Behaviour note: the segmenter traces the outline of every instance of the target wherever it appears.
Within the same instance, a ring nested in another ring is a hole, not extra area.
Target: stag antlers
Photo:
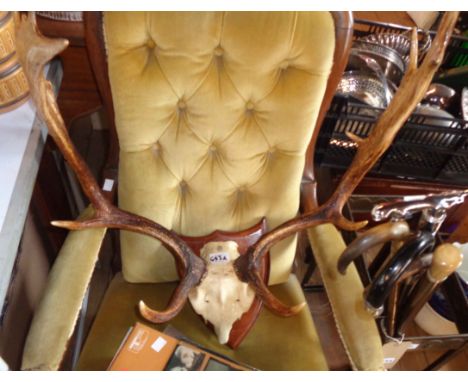
[[[153,311],[140,302],[140,311],[144,317],[153,322],[164,322],[169,320],[181,310],[191,289],[200,283],[206,271],[204,262],[192,252],[188,245],[173,232],[150,220],[122,210],[114,206],[107,200],[93,176],[71,141],[57,106],[50,83],[43,76],[44,65],[67,47],[69,41],[62,39],[48,39],[41,35],[36,26],[35,18],[32,13],[29,17],[23,16],[17,20],[17,49],[20,61],[30,84],[32,98],[36,105],[38,113],[47,124],[50,134],[75,173],[82,187],[95,209],[94,217],[83,221],[53,221],[53,225],[74,230],[96,227],[105,227],[128,230],[147,235],[159,240],[172,252],[184,274],[183,278],[173,295],[167,309],[161,312]],[[348,230],[356,230],[365,226],[366,222],[354,223],[344,218],[341,211],[346,201],[360,181],[383,153],[387,150],[396,134],[424,94],[443,57],[446,46],[457,17],[457,12],[444,15],[437,37],[421,66],[417,68],[417,48],[416,31],[413,30],[409,68],[392,102],[383,114],[372,132],[367,139],[362,139],[350,134],[351,139],[357,143],[358,150],[354,160],[333,195],[325,204],[306,214],[283,224],[265,235],[249,250],[247,255],[239,257],[235,262],[235,270],[239,279],[249,283],[268,308],[277,313],[284,316],[295,314],[302,308],[303,304],[292,307],[286,306],[269,291],[259,273],[261,259],[275,243],[296,232],[327,222],[333,223],[340,228]]]

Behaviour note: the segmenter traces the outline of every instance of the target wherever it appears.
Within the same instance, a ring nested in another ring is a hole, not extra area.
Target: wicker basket
[[[0,114],[11,110],[19,106],[27,100],[29,92],[27,81],[20,65],[15,51],[14,30],[14,16],[12,12],[4,12],[0,11]]]

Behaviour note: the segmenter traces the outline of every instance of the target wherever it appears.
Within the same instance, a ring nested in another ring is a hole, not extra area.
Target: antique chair
[[[203,236],[217,230],[238,232],[253,226],[265,216],[269,230],[295,217],[301,201],[303,212],[316,208],[313,162],[315,138],[347,60],[352,31],[351,13],[322,12],[194,12],[86,14],[87,42],[101,92],[109,109],[114,109],[119,145],[118,203],[121,208],[146,217],[182,235]],[[122,272],[115,276],[108,289],[83,348],[78,367],[84,370],[101,370],[107,367],[129,327],[137,321],[150,325],[137,313],[136,306],[141,299],[154,308],[163,309],[177,284],[178,275],[173,257],[159,242],[151,238],[121,230]],[[71,232],[51,272],[45,295],[33,321],[24,352],[22,369],[58,369],[74,329],[106,229],[93,228]],[[328,369],[322,347],[336,344],[320,344],[310,312],[307,308],[288,318],[280,317],[264,307],[250,332],[236,350],[221,345],[188,304],[168,323],[201,345],[263,370],[319,370]],[[383,353],[376,324],[362,305],[363,286],[353,266],[344,277],[337,273],[336,260],[346,246],[334,225],[324,224],[309,230],[308,234],[332,306],[336,324],[353,368],[361,370],[383,370]],[[275,245],[270,252],[269,288],[282,302],[293,305],[306,301],[299,283],[292,271],[297,239],[294,235]],[[161,330],[166,325],[153,325]]]

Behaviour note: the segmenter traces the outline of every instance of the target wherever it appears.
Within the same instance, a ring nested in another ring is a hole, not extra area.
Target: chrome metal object
[[[406,66],[400,54],[392,48],[377,43],[362,41],[354,41],[351,51],[348,65],[360,65],[353,62],[353,58],[358,54],[362,54],[370,57],[376,60],[381,67],[387,79],[398,85],[400,82],[406,69]]]
[[[376,43],[386,46],[393,49],[398,52],[401,56],[406,65],[409,61],[410,46],[411,48],[410,30],[404,33],[380,33],[368,35],[358,39],[361,41]],[[432,42],[430,35],[427,31],[423,31],[423,36],[418,43],[418,57],[422,57],[426,53],[430,47]]]
[[[458,191],[450,191],[437,194],[406,196],[402,199],[387,203],[376,205],[371,212],[372,216],[375,221],[381,221],[389,218],[398,220],[402,219],[406,219],[410,217],[415,213],[425,210],[446,210],[456,205],[463,203],[468,193],[468,189],[464,190]]]

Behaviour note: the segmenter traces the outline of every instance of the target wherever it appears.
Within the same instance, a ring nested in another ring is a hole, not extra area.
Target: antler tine
[[[364,139],[357,139],[351,135],[351,139],[357,141],[358,146],[357,152],[350,166],[343,176],[340,183],[328,201],[320,207],[314,209],[304,215],[289,221],[261,237],[254,246],[250,248],[246,257],[237,259],[235,263],[236,272],[239,278],[250,283],[267,307],[279,314],[285,316],[293,314],[298,311],[300,307],[288,307],[280,301],[270,292],[259,274],[259,268],[260,260],[274,244],[290,235],[323,223],[333,223],[341,229],[356,230],[365,226],[367,222],[354,223],[345,218],[342,214],[343,207],[355,188],[384,152],[388,149],[397,133],[424,95],[436,71],[440,65],[444,56],[445,50],[458,16],[458,12],[446,12],[443,17],[436,36],[430,49],[419,68],[417,68],[417,35],[416,30],[412,30],[412,38],[409,67],[402,80],[401,84],[388,108],[383,112],[369,136]]]
[[[91,219],[82,221],[62,222],[52,222],[53,225],[68,228],[73,230],[77,229],[107,227],[108,228],[123,229],[142,234],[148,235],[161,241],[176,257],[179,260],[178,265],[185,270],[185,274],[173,294],[167,308],[163,311],[158,311],[150,309],[143,301],[139,301],[139,309],[142,316],[148,320],[155,323],[160,323],[168,321],[177,315],[183,307],[188,298],[188,294],[193,287],[199,284],[205,273],[205,262],[199,257],[194,255],[192,251],[188,245],[176,235],[154,222],[145,218],[116,208],[112,206],[112,212],[107,216],[96,219]]]
[[[234,264],[236,273],[241,280],[245,282],[249,282],[257,295],[269,309],[283,316],[290,316],[298,313],[305,305],[304,303],[291,307],[284,304],[273,295],[265,284],[259,272],[262,258],[274,244],[293,234],[305,229],[310,228],[328,222],[334,222],[339,228],[349,230],[357,230],[368,222],[360,222],[356,223],[352,222],[340,215],[334,216],[329,215],[334,212],[326,204],[312,212],[287,222],[266,234],[259,239],[254,246],[250,247],[245,256],[239,257]]]
[[[190,291],[197,283],[192,282],[190,278],[184,278],[178,285],[172,296],[171,300],[168,305],[168,308],[163,312],[154,310],[149,308],[143,301],[139,301],[139,310],[142,316],[149,321],[155,323],[161,323],[169,321],[177,315],[183,307],[188,297]]]
[[[30,86],[30,93],[38,114],[47,125],[49,132],[65,158],[76,173],[86,195],[96,208],[98,213],[108,210],[110,204],[105,198],[91,172],[74,147],[69,136],[57,105],[51,83],[44,78],[44,66],[53,58],[68,46],[68,39],[52,39],[44,37],[37,28],[34,12],[31,12],[27,15],[19,15],[15,21],[16,33],[16,44],[18,57]]]
[[[179,286],[175,291],[168,306],[165,311],[153,311],[140,303],[141,314],[154,322],[163,322],[172,318],[182,309],[191,288],[199,283],[205,273],[205,265],[202,259],[196,256],[185,242],[174,233],[162,226],[148,219],[122,210],[112,205],[106,198],[87,165],[74,146],[69,136],[55,99],[51,84],[44,77],[44,66],[56,55],[65,49],[68,45],[68,41],[64,39],[50,39],[43,36],[37,29],[34,13],[18,16],[15,21],[17,50],[19,59],[29,83],[31,96],[37,108],[37,112],[46,124],[50,134],[59,148],[62,154],[76,174],[81,186],[95,209],[94,217],[87,220],[77,221],[52,222],[53,225],[73,230],[98,227],[104,227],[128,230],[146,235],[161,241],[171,252],[176,259],[178,264],[185,272]]]
[[[266,254],[272,245],[290,235],[307,226],[312,226],[320,224],[326,221],[326,217],[323,209],[319,209],[315,215],[310,217],[309,221],[305,222],[306,218],[292,220],[267,233],[260,238],[255,245],[250,247],[245,256],[241,256],[235,261],[234,265],[237,276],[243,281],[249,283],[255,291],[256,294],[269,309],[285,317],[293,315],[297,313],[304,307],[305,303],[290,307],[284,304],[271,293],[259,273],[261,261],[262,257]]]

